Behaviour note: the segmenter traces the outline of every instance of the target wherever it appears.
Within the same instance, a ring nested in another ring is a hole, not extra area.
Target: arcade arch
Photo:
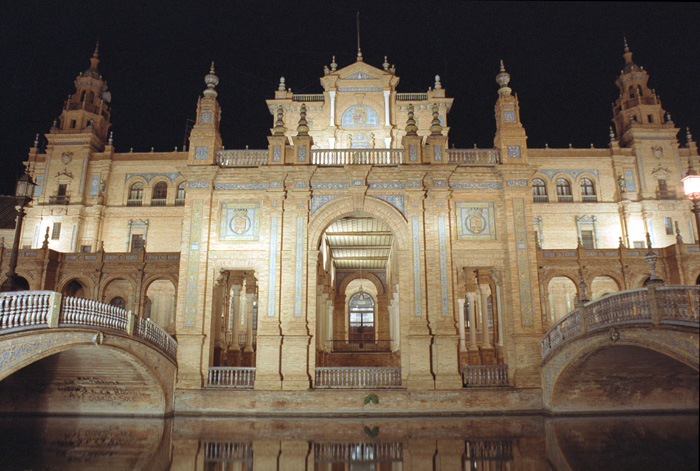
[[[547,286],[550,322],[556,322],[565,316],[575,308],[575,301],[578,291],[576,286],[572,280],[565,276],[555,276],[549,282]]]

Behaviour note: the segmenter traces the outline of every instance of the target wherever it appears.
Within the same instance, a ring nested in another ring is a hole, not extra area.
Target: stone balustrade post
[[[652,283],[647,284],[648,298],[648,303],[651,316],[652,324],[655,325],[659,325],[662,317],[664,317],[663,306],[662,306],[659,298],[659,294],[657,290],[657,286],[661,284]]]
[[[230,309],[228,330],[231,334],[232,339],[229,348],[234,351],[239,351],[240,349],[238,337],[240,321],[238,319],[240,313],[241,297],[240,295],[242,287],[241,285],[233,285],[231,288],[233,295],[230,305]]]
[[[47,316],[47,321],[48,327],[53,328],[59,327],[58,326],[61,308],[62,294],[57,292],[54,292],[50,295]]]
[[[460,339],[459,344],[459,349],[462,353],[462,351],[466,351],[466,343],[465,324],[464,319],[465,299],[461,297],[458,301],[459,310],[458,311],[459,338]]]
[[[253,311],[254,291],[246,293],[246,308],[245,312],[246,318],[246,345],[244,351],[247,352],[253,352]]]
[[[127,316],[127,320],[126,331],[129,336],[133,336],[134,332],[135,317],[132,311],[128,311]]]
[[[467,295],[468,301],[469,331],[470,339],[469,350],[477,350],[476,331],[475,327],[476,321],[475,317],[476,305],[476,292],[468,292]]]

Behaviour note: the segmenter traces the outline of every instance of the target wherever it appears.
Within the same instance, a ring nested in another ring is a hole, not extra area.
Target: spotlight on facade
[[[692,163],[689,158],[689,167],[685,177],[681,181],[683,184],[683,188],[685,196],[690,199],[693,203],[692,211],[695,216],[696,227],[698,236],[697,239],[698,244],[700,244],[700,208],[698,204],[700,200],[700,175],[697,174],[692,166]]]

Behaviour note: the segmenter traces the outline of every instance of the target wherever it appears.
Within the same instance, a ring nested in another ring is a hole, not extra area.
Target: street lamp
[[[14,239],[9,266],[9,270],[7,273],[7,278],[0,288],[2,292],[14,291],[26,289],[25,283],[18,283],[19,279],[15,271],[16,270],[22,226],[23,218],[25,214],[24,207],[31,201],[36,185],[26,172],[17,182],[15,193],[15,203],[19,207]]]

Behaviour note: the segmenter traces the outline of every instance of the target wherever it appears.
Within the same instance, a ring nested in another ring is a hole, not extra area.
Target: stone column
[[[466,351],[466,347],[465,326],[464,320],[465,298],[458,298],[459,313],[458,317],[459,327],[459,332],[460,342],[459,344],[460,352]]]
[[[247,280],[246,285],[246,302],[245,304],[246,308],[245,312],[246,324],[246,345],[244,351],[247,352],[253,352],[253,304],[255,293],[255,284]]]
[[[233,285],[231,289],[233,295],[231,300],[228,331],[231,336],[231,343],[228,349],[235,351],[239,351],[240,349],[238,338],[239,328],[240,321],[238,321],[241,303],[240,294],[242,287],[241,285]]]
[[[475,292],[468,292],[467,295],[468,303],[469,329],[470,339],[469,346],[469,350],[477,350],[477,345],[475,324],[476,322],[475,314],[477,307],[476,303],[477,293]]]
[[[333,343],[332,341],[334,337],[333,327],[334,307],[331,299],[326,299],[326,309],[328,314],[327,323],[327,338],[326,351],[331,352],[333,348]]]
[[[480,284],[479,288],[481,300],[482,337],[482,341],[481,343],[484,348],[490,348],[491,344],[489,336],[488,321],[488,299],[490,288],[488,284]]]

